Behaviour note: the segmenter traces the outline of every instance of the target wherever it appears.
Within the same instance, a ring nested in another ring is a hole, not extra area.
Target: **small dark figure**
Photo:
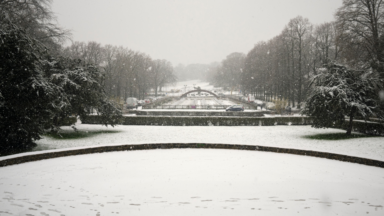
[[[291,115],[291,107],[289,106],[287,106],[285,110],[286,110],[287,114]]]

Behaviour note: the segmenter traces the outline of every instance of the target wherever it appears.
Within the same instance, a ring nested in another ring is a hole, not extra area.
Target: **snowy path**
[[[120,131],[117,133],[101,134],[86,138],[74,140],[59,140],[45,137],[41,140],[37,141],[38,145],[37,150],[41,150],[71,148],[85,146],[91,146],[125,144],[158,143],[213,143],[244,144],[279,147],[284,148],[291,148],[334,153],[360,157],[374,159],[384,161],[384,137],[359,138],[355,139],[333,141],[308,139],[303,136],[328,133],[344,133],[344,130],[334,129],[315,129],[308,126],[273,126],[269,127],[249,126],[218,126],[192,126],[188,127],[178,126],[125,126],[119,125],[114,128],[97,125],[86,125],[80,124],[76,127],[82,131],[98,131],[105,130]],[[72,131],[71,127],[62,127],[66,131]]]
[[[22,164],[0,168],[0,198],[0,215],[144,215],[181,215],[185,216],[196,215],[310,215],[384,215],[383,203],[384,197],[384,169],[318,158],[261,152],[201,149],[170,149],[159,150],[118,152],[65,157]]]

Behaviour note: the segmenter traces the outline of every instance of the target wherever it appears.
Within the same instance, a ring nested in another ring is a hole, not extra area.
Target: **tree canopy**
[[[50,7],[52,0],[2,0],[0,3],[0,25],[8,22],[9,21],[17,25],[25,31],[30,37],[35,39],[41,42],[47,47],[51,48],[51,52],[58,51],[60,46],[60,42],[64,41],[70,34],[69,31],[63,29],[57,24],[55,20],[56,18]]]
[[[379,79],[378,73],[370,70],[364,71],[360,71],[348,69],[345,66],[332,63],[330,63],[324,68],[319,69],[319,74],[313,77],[311,84],[312,89],[305,103],[305,107],[302,112],[314,119],[312,127],[323,128],[345,125],[347,115],[350,119],[347,127],[347,134],[351,134],[354,118],[359,117],[366,120],[373,116],[382,118],[383,116],[378,105],[379,90],[383,87],[382,80]]]
[[[384,73],[384,58],[383,41],[382,39],[384,31],[384,19],[383,15],[384,11],[384,4],[382,0],[343,0],[343,5],[338,10],[336,14],[336,24],[338,32],[338,36],[337,41],[340,45],[344,56],[349,64],[354,66],[366,68],[371,67],[379,72]]]
[[[63,100],[67,102],[67,105],[62,107],[59,112],[56,112],[54,118],[53,126],[57,126],[57,124],[61,119],[71,115],[79,116],[83,120],[94,109],[102,117],[103,124],[108,125],[114,125],[118,122],[121,112],[113,102],[109,101],[101,84],[104,77],[104,75],[97,66],[91,64],[87,64],[78,59],[76,60],[62,57],[56,60],[52,60],[45,68],[45,77],[52,83],[59,87],[63,94],[62,98],[57,99],[61,101]]]
[[[79,60],[75,60],[64,58],[53,59],[43,44],[35,39],[31,38],[22,28],[12,23],[2,23],[0,31],[0,146],[0,153],[8,153],[27,149],[34,146],[34,141],[40,139],[46,128],[58,129],[60,120],[71,115],[79,116],[83,118],[94,108],[101,116],[104,124],[115,125],[122,113],[108,99],[104,92],[101,82],[103,75],[95,65],[84,64]]]
[[[44,126],[48,124],[53,116],[53,114],[66,104],[65,101],[56,100],[62,97],[63,91],[57,86],[47,80],[44,76],[44,67],[48,62],[44,59],[45,51],[44,47],[37,41],[29,37],[25,32],[15,25],[9,23],[8,25],[3,24],[0,30],[0,122],[0,152],[7,152],[27,148],[32,146],[34,140],[40,139],[40,135],[44,133]]]

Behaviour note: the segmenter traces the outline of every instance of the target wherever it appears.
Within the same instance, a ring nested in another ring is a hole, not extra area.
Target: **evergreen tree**
[[[57,24],[55,15],[51,9],[52,0],[0,0],[0,25],[6,23],[10,20],[12,23],[16,24],[20,27],[32,38],[37,40],[45,45],[45,46],[50,48],[50,53],[58,54],[61,48],[61,42],[65,41],[69,37],[70,33],[69,31],[63,29]]]
[[[344,125],[346,122],[346,118],[348,115],[349,119],[347,125],[347,134],[350,135],[352,130],[353,120],[357,116],[366,120],[373,116],[383,118],[383,114],[380,110],[378,104],[378,93],[382,86],[383,81],[379,79],[379,74],[371,71],[359,71],[347,69],[345,66],[329,63],[326,67],[319,70],[319,74],[314,77],[311,83],[313,88],[308,98],[307,98],[305,107],[302,112],[308,116],[313,117],[314,121],[312,126],[316,128],[323,128],[332,127],[336,125]]]
[[[55,85],[44,78],[43,69],[48,62],[42,57],[46,54],[45,48],[40,43],[35,40],[30,38],[25,32],[15,25],[10,23],[6,24],[2,24],[0,30],[0,129],[0,153],[18,151],[33,147],[33,140],[40,139],[40,135],[44,133],[44,126],[49,123],[54,113],[58,111],[61,107],[66,106],[66,102],[57,100],[57,98],[62,98],[62,91]]]
[[[1,24],[0,33],[0,145],[0,154],[10,153],[27,150],[35,146],[34,141],[40,139],[46,128],[59,129],[61,120],[71,115],[80,116],[81,120],[89,114],[91,109],[95,109],[100,115],[104,124],[115,125],[121,116],[121,111],[107,99],[102,87],[103,75],[97,66],[82,63],[80,60],[60,58],[56,60],[49,57],[45,47],[38,41],[30,37],[24,30],[9,22],[8,24]]]
[[[45,75],[49,80],[51,82],[58,86],[64,92],[63,97],[65,98],[58,98],[59,102],[61,100],[68,101],[68,106],[64,106],[60,111],[55,113],[53,120],[52,129],[57,129],[62,119],[72,115],[78,116],[83,120],[94,108],[100,116],[104,125],[110,125],[114,126],[118,121],[121,116],[121,110],[118,109],[114,103],[109,101],[101,84],[104,79],[104,75],[97,66],[90,64],[86,64],[79,59],[75,60],[62,57],[56,60],[52,60],[52,64],[46,64]]]

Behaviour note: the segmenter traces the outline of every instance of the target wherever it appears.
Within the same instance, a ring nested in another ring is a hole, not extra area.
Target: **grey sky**
[[[312,24],[319,24],[334,20],[334,12],[342,5],[342,0],[53,0],[52,7],[57,16],[59,24],[63,27],[72,31],[73,35],[72,40],[85,42],[95,41],[104,45],[108,44],[122,46],[148,54],[154,59],[165,59],[170,61],[174,64],[209,63],[222,60],[229,54],[233,52],[241,52],[246,53],[252,49],[257,42],[270,39],[280,34],[286,24],[293,18],[300,15],[309,19]]]

